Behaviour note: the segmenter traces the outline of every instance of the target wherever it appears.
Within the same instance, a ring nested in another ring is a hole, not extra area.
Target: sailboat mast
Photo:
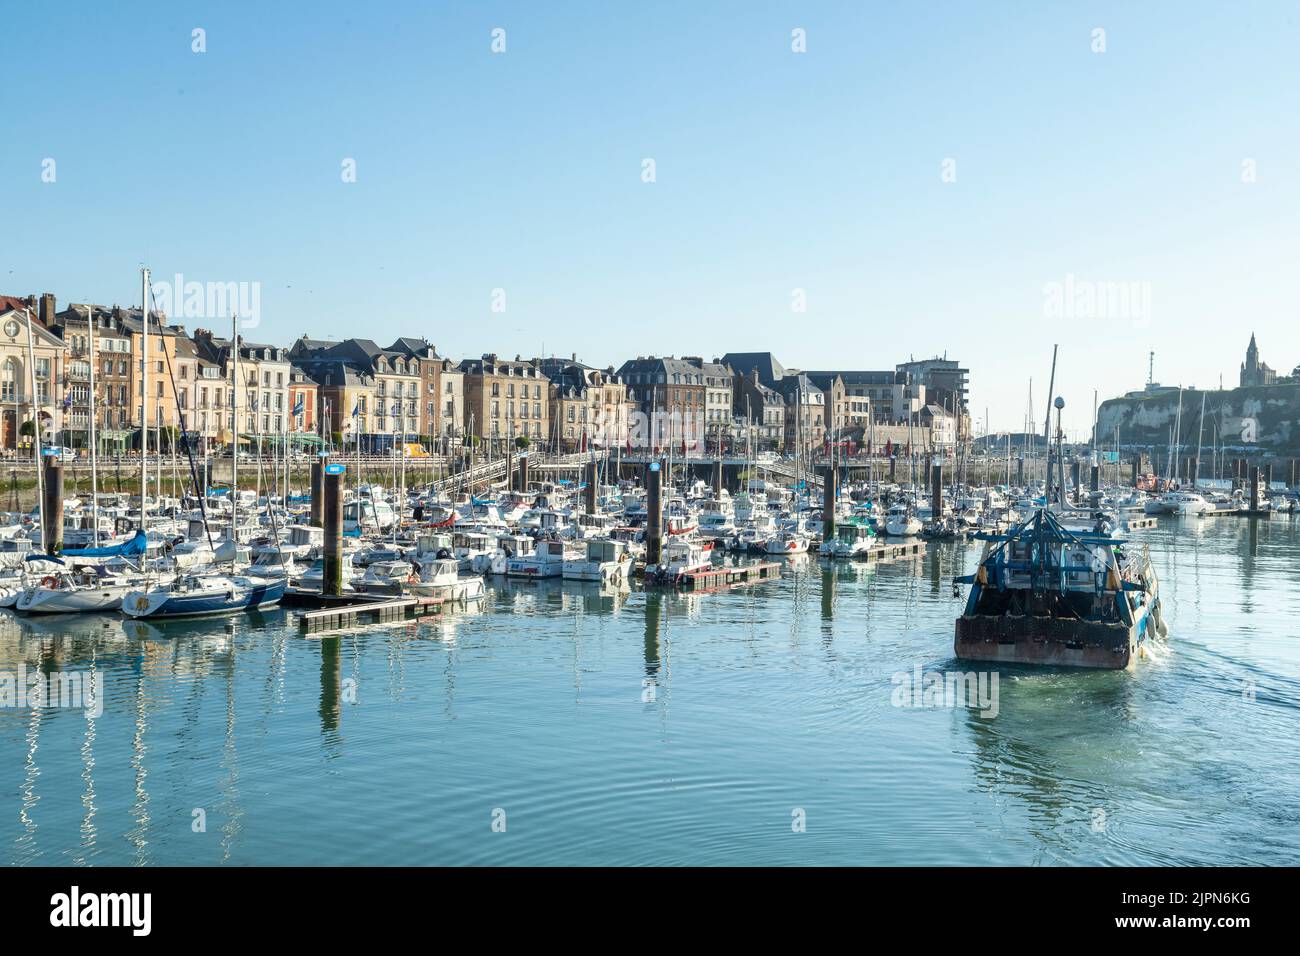
[[[97,548],[99,543],[97,462],[97,448],[96,425],[97,403],[95,376],[95,367],[97,363],[97,356],[95,346],[95,321],[93,304],[87,304],[88,320],[88,345],[90,362],[89,381],[89,411],[88,438],[90,447],[92,498],[91,504],[92,536],[93,546]]]
[[[149,304],[149,268],[142,268],[142,338],[141,361],[141,485],[140,528],[147,531],[146,506],[148,471],[148,357],[149,331],[148,326]]]
[[[25,308],[28,341],[27,346],[30,396],[29,400],[32,408],[33,446],[35,457],[37,500],[37,509],[44,509],[44,498],[39,409],[39,399],[37,385],[34,346],[34,335],[30,309]],[[49,543],[43,540],[42,544],[49,552]],[[42,519],[42,529],[44,524]]]
[[[239,487],[238,483],[239,425],[239,403],[238,398],[240,391],[239,368],[239,342],[237,314],[232,314],[232,344],[231,348],[233,392],[232,399],[232,411],[233,417],[232,440],[231,524],[232,554],[231,566],[234,571],[238,556],[238,542],[237,525]]]

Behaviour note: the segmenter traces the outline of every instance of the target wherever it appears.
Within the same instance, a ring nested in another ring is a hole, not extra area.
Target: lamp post
[[[1057,452],[1058,474],[1058,500],[1063,506],[1065,498],[1064,469],[1063,460],[1063,433],[1061,425],[1062,410],[1065,406],[1063,397],[1057,396],[1053,403],[1057,411]]]

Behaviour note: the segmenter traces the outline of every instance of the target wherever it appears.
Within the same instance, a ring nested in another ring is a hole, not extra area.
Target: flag
[[[892,439],[888,439],[886,444],[884,452],[886,458],[893,458],[894,448],[892,444]]]
[[[359,414],[359,399],[357,399],[353,409],[351,413],[351,418],[356,418]]]
[[[70,389],[65,395],[63,402],[63,407],[65,411],[71,408],[72,403],[72,399]]]
[[[633,451],[632,440],[629,432],[626,439],[626,454],[630,456]]]
[[[304,396],[300,393],[294,406],[293,405],[292,415],[297,416],[303,414],[304,410]]]
[[[582,433],[581,440],[581,452],[585,453],[587,450],[587,445],[588,437],[585,428]]]

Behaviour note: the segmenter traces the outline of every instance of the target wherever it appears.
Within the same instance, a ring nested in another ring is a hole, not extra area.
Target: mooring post
[[[897,458],[896,453],[890,455],[889,462],[889,482],[892,484],[896,482],[896,468]]]
[[[522,494],[526,494],[528,487],[529,476],[528,469],[528,456],[526,453],[520,455],[518,459],[517,471],[518,491]]]
[[[646,537],[646,566],[650,567],[660,564],[662,555],[662,516],[661,469],[659,462],[650,462],[647,472],[647,514]]]
[[[823,480],[823,506],[822,535],[823,541],[831,541],[835,535],[835,508],[837,493],[837,472],[834,466],[828,465],[824,467]]]
[[[324,551],[322,591],[323,595],[337,597],[343,594],[343,481],[345,468],[342,464],[335,463],[324,466],[322,478],[322,517],[324,532]]]
[[[1259,471],[1258,466],[1251,465],[1248,471],[1248,479],[1250,495],[1250,512],[1257,513],[1259,509]]]
[[[588,514],[595,514],[597,510],[597,462],[593,460],[586,464],[585,508]]]
[[[1090,468],[1090,490],[1094,496],[1100,491],[1100,476],[1101,468],[1100,464],[1094,462]]]
[[[1017,473],[1016,482],[1017,486],[1022,487],[1024,486],[1024,480],[1025,460],[1023,455],[1017,459]]]
[[[941,461],[935,461],[931,467],[932,520],[937,523],[942,518],[943,465]]]
[[[321,456],[312,461],[310,472],[310,522],[312,526],[318,527],[322,526],[323,516],[322,503],[322,480],[325,458]]]
[[[62,549],[63,509],[63,475],[62,464],[56,453],[47,449],[43,454],[43,467],[44,493],[41,507],[42,529],[42,543],[48,555],[54,556]]]
[[[1081,462],[1078,458],[1074,458],[1071,463],[1071,481],[1073,489],[1073,500],[1076,504],[1081,498]]]

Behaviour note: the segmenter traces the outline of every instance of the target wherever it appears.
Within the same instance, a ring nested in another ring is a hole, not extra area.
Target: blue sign
[[[320,451],[318,454],[319,457],[323,459],[329,457],[330,452],[326,451]]]
[[[345,465],[338,463],[333,463],[325,465],[324,473],[328,475],[342,475],[345,471]]]
[[[660,467],[659,463],[655,462],[649,465],[649,470],[655,472],[659,471]]]

